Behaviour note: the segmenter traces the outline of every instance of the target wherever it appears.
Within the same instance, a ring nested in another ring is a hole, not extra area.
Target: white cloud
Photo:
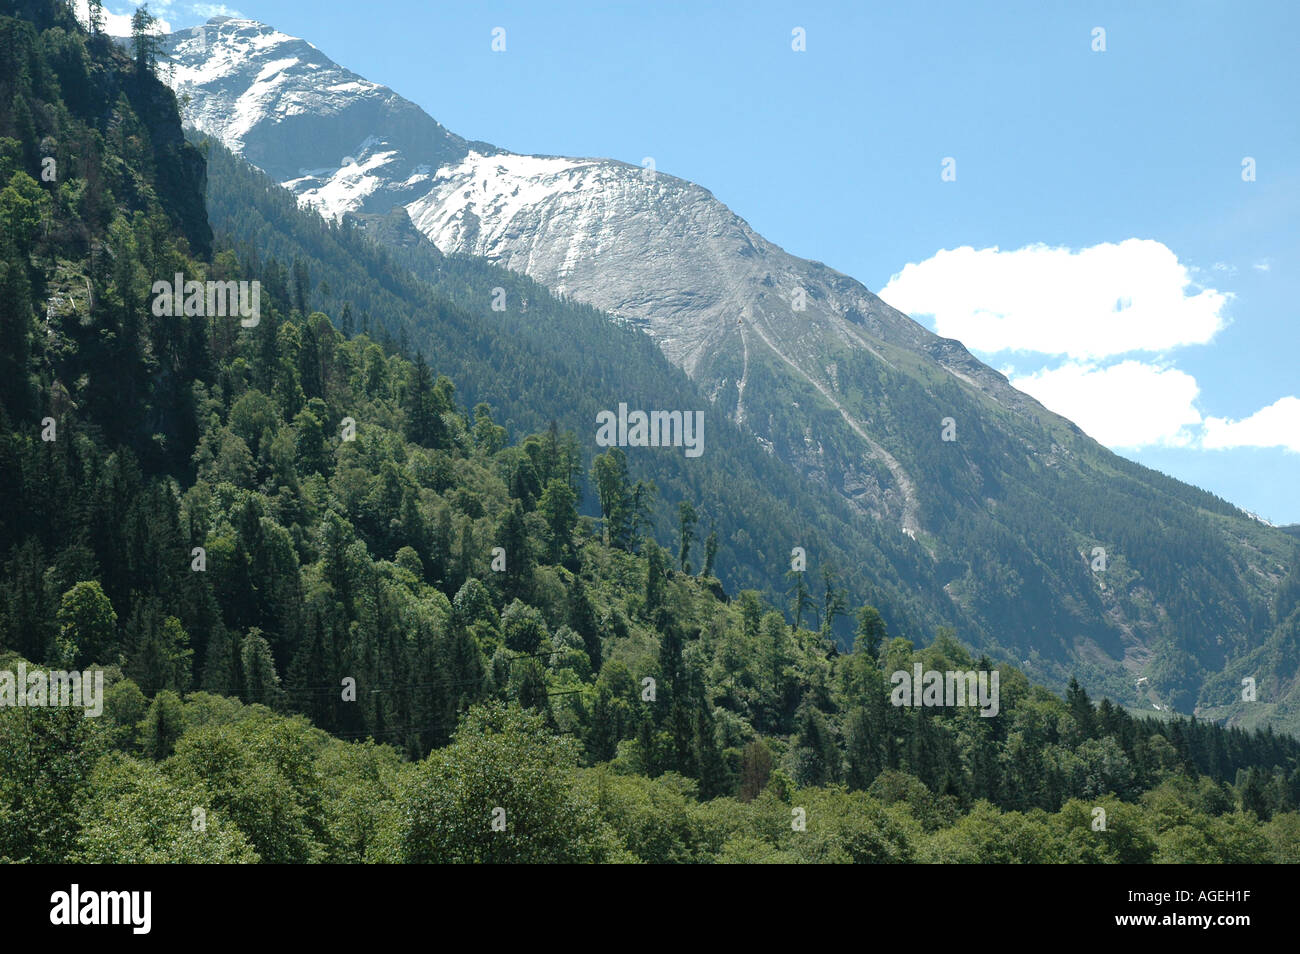
[[[1263,272],[1269,272],[1271,268],[1271,263],[1267,259],[1261,262],[1253,264],[1252,267],[1256,270]]]
[[[1007,374],[1013,386],[1033,396],[1051,410],[1073,421],[1092,437],[1109,448],[1131,450],[1155,446],[1216,450],[1249,447],[1267,448],[1279,447],[1300,453],[1300,398],[1287,396],[1241,420],[1203,416],[1195,405],[1201,390],[1194,376],[1178,369],[1129,359],[1105,367],[1089,362],[1068,362],[1058,367],[1021,375]]]
[[[1236,421],[1212,417],[1205,419],[1205,435],[1201,445],[1207,449],[1224,449],[1240,447],[1281,447],[1300,453],[1300,398],[1287,396],[1241,420]]]
[[[135,11],[135,5],[125,5],[121,8],[126,12],[114,12],[106,2],[103,8],[104,32],[110,36],[126,37],[131,35],[131,18]],[[153,0],[147,4],[151,14],[158,18],[154,33],[172,33],[171,23],[164,18],[172,5],[172,0]],[[88,22],[88,0],[76,0],[76,15],[83,25]]]
[[[1131,360],[1103,367],[1084,362],[1074,362],[1011,379],[1013,385],[1079,425],[1087,434],[1111,449],[1133,449],[1150,446],[1193,447],[1197,444],[1202,417],[1194,405],[1200,389],[1193,376],[1179,370]]]
[[[195,3],[190,5],[190,10],[197,15],[209,18],[217,16],[225,16],[237,18],[243,17],[239,11],[221,3]]]
[[[940,251],[920,264],[908,264],[879,292],[882,299],[912,315],[933,315],[938,334],[959,339],[972,350],[989,354],[1004,351],[1034,352],[1090,360],[1139,351],[1157,352],[1179,346],[1208,343],[1227,322],[1222,310],[1232,294],[1194,285],[1189,271],[1165,245],[1154,240],[1128,239],[1118,243],[1104,243],[1077,251],[1039,244],[1003,253],[997,247],[977,250],[969,246]]]

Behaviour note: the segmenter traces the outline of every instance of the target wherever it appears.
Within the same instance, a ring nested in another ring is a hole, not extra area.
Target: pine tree
[[[129,652],[125,674],[136,682],[146,694],[153,695],[166,688],[183,693],[189,689],[193,651],[189,647],[189,638],[176,616],[164,616],[161,603],[154,597],[138,603],[127,628]]]
[[[608,688],[600,686],[597,690],[584,740],[585,747],[588,758],[592,763],[607,762],[614,758],[617,752],[618,737],[616,733],[613,717],[613,698]]]
[[[179,695],[169,690],[164,690],[154,698],[140,727],[140,744],[145,756],[159,761],[171,755],[177,741],[185,730],[182,704]]]
[[[653,528],[653,504],[658,491],[654,482],[638,480],[632,489],[631,520],[631,552],[639,552],[642,541]]]
[[[759,636],[760,622],[763,615],[763,604],[759,593],[754,590],[742,590],[738,596],[742,618],[742,629],[745,639],[752,642],[757,641]]]
[[[1267,776],[1254,765],[1240,773],[1237,785],[1239,801],[1242,811],[1252,812],[1262,821],[1269,821],[1272,816],[1272,809],[1267,794],[1266,786]]]
[[[417,353],[408,391],[407,408],[407,438],[413,442],[428,447],[442,447],[442,430],[434,393],[434,379],[422,353]]]
[[[591,478],[596,487],[598,500],[605,525],[605,540],[608,545],[622,549],[631,549],[633,531],[634,503],[630,490],[625,455],[619,447],[613,447],[595,458],[591,470]]]
[[[659,751],[658,738],[652,715],[646,709],[642,709],[635,736],[639,758],[638,773],[651,778],[657,777],[663,770]]]
[[[200,685],[204,691],[218,695],[227,695],[236,693],[239,687],[239,681],[233,644],[228,632],[224,626],[218,623],[208,643],[204,661],[203,673]]]
[[[785,622],[779,612],[771,611],[763,616],[761,623],[760,650],[761,654],[765,704],[770,708],[761,728],[773,730],[778,728],[787,717],[787,696],[789,684],[790,639]]]
[[[740,786],[738,798],[743,802],[752,801],[766,786],[771,775],[773,764],[772,754],[763,738],[757,738],[746,744],[742,754]]]
[[[786,575],[791,584],[788,593],[790,597],[790,611],[792,616],[791,631],[798,629],[802,621],[803,613],[813,606],[812,598],[807,588],[803,571],[790,570]]]
[[[679,519],[679,562],[681,571],[688,575],[692,572],[689,560],[690,552],[694,537],[694,529],[699,519],[693,506],[690,502],[684,500],[679,503],[678,511]]]
[[[834,572],[829,563],[823,562],[820,569],[823,586],[823,598],[822,617],[820,631],[824,637],[830,638],[835,618],[842,615],[846,612],[845,594],[835,585]]]
[[[877,728],[864,706],[857,706],[850,712],[845,727],[845,750],[847,774],[846,782],[851,789],[866,790],[885,767]]]
[[[131,19],[131,38],[137,72],[142,75],[154,73],[160,42],[153,32],[157,22],[155,17],[149,12],[147,4],[137,8]]]
[[[683,775],[698,778],[698,766],[695,759],[695,728],[690,705],[686,699],[675,696],[670,703],[667,727],[671,736],[673,749],[673,769]]]
[[[602,658],[602,648],[600,630],[594,610],[587,595],[586,588],[581,576],[575,575],[568,596],[567,619],[569,626],[582,637],[593,672],[600,672]]]
[[[699,784],[700,798],[711,799],[726,794],[727,784],[727,772],[716,740],[713,719],[707,704],[701,698],[696,704],[693,745],[693,753]]]
[[[879,612],[872,605],[864,605],[858,611],[854,652],[870,660],[872,667],[876,666],[880,647],[887,635],[885,623]]]
[[[572,536],[578,521],[576,508],[577,496],[575,492],[566,481],[553,477],[547,484],[538,505],[538,511],[546,521],[549,530],[550,542],[550,554],[552,563],[560,563],[572,549]]]
[[[250,629],[241,643],[241,659],[244,678],[244,693],[249,702],[261,704],[274,709],[283,708],[284,696],[269,644],[255,626]]]
[[[88,12],[87,25],[89,33],[93,37],[97,37],[101,35],[104,21],[103,14],[103,0],[88,0]]]
[[[1066,703],[1075,724],[1081,740],[1094,737],[1094,710],[1086,692],[1079,684],[1076,677],[1072,677],[1066,692]]]
[[[502,590],[507,599],[526,599],[530,591],[534,569],[534,561],[522,506],[517,499],[505,516],[498,534],[499,544],[504,551],[505,571],[499,575],[502,579]]]
[[[32,403],[28,380],[31,346],[32,308],[32,290],[22,256],[6,236],[0,236],[0,406],[17,420],[27,413]]]
[[[719,544],[716,527],[711,526],[710,532],[705,543],[705,558],[704,565],[700,573],[701,577],[711,577],[714,572],[714,566]]]
[[[666,568],[663,550],[653,541],[646,541],[646,579],[644,596],[645,600],[644,612],[648,618],[653,618],[655,611],[662,606],[664,598]]]
[[[448,595],[454,592],[450,579],[452,567],[452,556],[454,533],[451,520],[451,512],[449,507],[442,505],[437,509],[432,545],[432,575],[434,580],[439,583],[444,593]],[[507,550],[507,571],[510,567],[509,554]]]
[[[838,755],[826,716],[817,708],[805,701],[801,706],[796,718],[796,738],[792,745],[792,759],[795,781],[802,786],[822,786],[836,780],[838,776]]]

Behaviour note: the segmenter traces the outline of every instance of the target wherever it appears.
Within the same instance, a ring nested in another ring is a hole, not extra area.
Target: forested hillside
[[[758,586],[777,599],[792,545],[832,568],[853,600],[875,603],[895,628],[924,631],[951,624],[963,640],[1063,691],[1071,677],[1130,706],[1300,731],[1300,687],[1294,659],[1270,647],[1284,621],[1272,611],[1276,588],[1297,558],[1293,539],[1213,495],[1123,459],[1020,390],[956,341],[936,336],[844,273],[786,253],[700,184],[612,159],[523,155],[457,137],[397,91],[349,71],[309,41],[238,15],[175,32],[162,41],[187,122],[257,165],[283,187],[278,199],[215,166],[209,202],[217,231],[308,265],[306,285],[315,305],[333,314],[359,284],[339,295],[332,276],[351,273],[292,209],[286,191],[302,202],[308,217],[357,217],[395,250],[374,277],[390,278],[395,263],[469,319],[476,343],[500,356],[499,375],[460,372],[462,347],[431,362],[457,380],[473,407],[479,390],[510,382],[487,400],[528,430],[554,417],[583,436],[591,431],[591,394],[608,381],[643,398],[687,397],[708,414],[708,433],[729,438],[690,464],[658,454],[632,454],[633,473],[655,479],[667,503],[687,499],[719,521],[719,573],[731,586]],[[608,319],[645,328],[664,356],[689,374],[697,393],[685,392],[661,367],[571,305],[578,300],[608,310]],[[463,339],[444,308],[368,309],[386,320],[411,312],[410,342],[431,354],[438,338]],[[547,381],[523,356],[574,374]],[[887,236],[906,227],[899,219],[872,221],[871,232]],[[531,277],[570,301],[486,265],[489,261]],[[849,193],[876,186],[850,171],[842,184]],[[426,94],[434,102],[461,96],[454,84]],[[1242,678],[1256,680],[1256,699],[1241,698]]]
[[[301,311],[319,306],[330,312],[345,335],[364,330],[375,340],[421,355],[454,380],[467,408],[486,401],[511,436],[547,428],[551,421],[584,436],[582,451],[590,461],[596,413],[625,401],[629,406],[706,410],[705,454],[692,460],[679,453],[630,450],[627,463],[632,480],[653,481],[664,505],[650,516],[661,536],[672,533],[678,505],[685,500],[697,509],[703,532],[717,529],[717,575],[735,589],[755,587],[775,601],[783,600],[793,547],[804,547],[814,574],[832,573],[837,587],[869,599],[894,626],[930,630],[945,623],[973,633],[979,625],[945,597],[934,566],[905,541],[851,510],[839,497],[807,481],[770,456],[723,415],[710,412],[710,400],[643,335],[586,306],[563,300],[525,277],[470,257],[443,258],[401,215],[332,224],[297,206],[293,196],[213,141],[201,139],[209,164],[209,203],[214,229],[265,284],[286,289]],[[852,641],[852,628],[840,619],[832,629],[845,647]],[[596,514],[596,495],[588,486],[581,503],[585,513]],[[491,310],[495,289],[504,291],[504,311]],[[261,266],[268,255],[283,263],[275,274]]]
[[[0,483],[17,503],[0,514],[0,666],[105,671],[103,715],[50,706],[0,706],[0,860],[40,862],[664,861],[669,862],[1300,861],[1300,742],[1269,731],[1228,730],[1192,720],[1144,721],[1073,686],[1062,700],[1012,667],[974,658],[952,632],[902,628],[869,606],[850,605],[834,574],[793,573],[791,611],[719,579],[720,537],[698,518],[699,497],[665,501],[615,447],[593,457],[566,427],[503,428],[486,370],[498,351],[459,342],[427,358],[377,321],[383,282],[358,287],[358,301],[310,299],[303,263],[212,237],[202,211],[203,158],[180,139],[174,97],[152,77],[147,43],[130,58],[77,26],[61,3],[32,1],[0,27],[0,299],[7,370],[0,420]],[[259,319],[153,314],[152,283],[176,275],[262,282]],[[890,673],[923,669],[998,671],[998,711],[891,705]],[[853,652],[838,649],[831,623],[843,616],[854,633]],[[364,237],[322,232],[365,262]],[[521,349],[511,368],[545,359]],[[55,180],[40,178],[46,156],[55,157]]]

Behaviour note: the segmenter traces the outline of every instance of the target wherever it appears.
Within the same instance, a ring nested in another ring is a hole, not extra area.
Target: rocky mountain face
[[[1268,602],[1292,555],[1292,540],[1221,500],[1116,457],[971,356],[959,342],[934,335],[851,278],[773,245],[700,185],[615,160],[518,155],[456,137],[403,97],[342,68],[308,43],[253,21],[219,18],[167,38],[171,81],[188,122],[241,154],[326,217],[386,215],[400,208],[442,254],[480,256],[641,328],[712,397],[711,410],[741,424],[768,451],[905,538],[909,558],[938,568],[948,598],[982,623],[982,634],[958,634],[1000,648],[1051,680],[1073,672],[1138,706],[1215,706],[1228,713],[1234,697],[1228,672],[1272,637]],[[1294,662],[1275,671],[1278,689],[1294,684]]]
[[[402,97],[335,64],[311,44],[252,21],[215,17],[206,24],[165,38],[164,51],[170,59],[162,73],[181,99],[185,120],[222,141],[329,215],[360,211],[384,211],[426,194],[434,170],[465,155],[470,146]]]
[[[326,217],[385,212],[403,205],[416,227],[444,253],[479,255],[646,329],[669,357],[713,393],[716,405],[750,428],[759,439],[809,468],[835,472],[840,490],[912,536],[922,527],[915,481],[871,426],[870,413],[844,399],[832,355],[842,348],[882,356],[885,344],[927,356],[952,375],[1005,405],[1043,410],[954,342],[938,338],[873,295],[863,285],[817,262],[796,258],[765,239],[703,187],[669,175],[611,160],[516,155],[457,137],[398,94],[341,68],[309,43],[254,21],[220,18],[170,37],[166,49],[174,64],[167,76],[181,98],[186,120],[240,153]],[[828,462],[815,429],[793,445],[746,400],[751,360],[771,362],[844,418],[836,428],[853,446]]]

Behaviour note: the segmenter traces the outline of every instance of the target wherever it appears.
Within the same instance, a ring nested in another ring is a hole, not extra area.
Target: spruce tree
[[[692,572],[689,560],[691,547],[694,540],[694,530],[698,521],[698,517],[694,508],[690,502],[684,500],[679,503],[678,511],[679,555],[679,563],[681,571],[688,575]]]
[[[152,75],[158,54],[159,42],[153,31],[156,25],[156,18],[149,12],[147,4],[137,8],[131,19],[131,39],[137,73],[141,75]]]
[[[277,710],[283,706],[284,696],[270,647],[260,630],[255,627],[249,630],[241,643],[241,659],[244,678],[244,694],[250,703],[258,703]]]

